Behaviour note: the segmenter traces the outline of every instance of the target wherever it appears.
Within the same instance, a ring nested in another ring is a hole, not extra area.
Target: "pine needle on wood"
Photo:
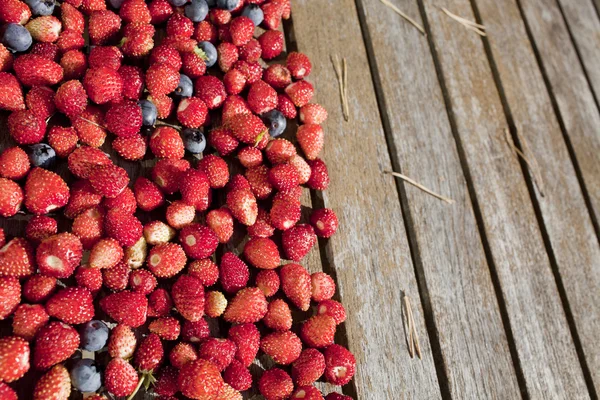
[[[426,33],[423,27],[417,22],[402,11],[392,3],[388,0],[380,0],[382,3],[391,9],[402,17],[406,20],[422,33],[422,34],[426,36]]]
[[[397,172],[391,171],[384,171],[384,173],[392,175],[399,178],[408,183],[429,194],[432,196],[437,198],[447,203],[452,204],[455,202],[451,199],[436,193],[429,189],[412,179],[404,175]]]
[[[539,192],[542,197],[545,197],[543,179],[540,172],[540,168],[536,158],[530,150],[527,142],[524,137],[520,134],[519,130],[516,130],[517,137],[519,140],[523,148],[522,152],[514,143],[510,135],[509,129],[504,129],[505,135],[505,139],[507,143],[516,154],[525,161],[531,173],[533,181]],[[530,154],[530,158],[525,154]]]
[[[467,29],[471,30],[475,32],[481,36],[487,36],[485,30],[485,26],[469,20],[454,14],[445,8],[443,7],[439,7],[444,13],[467,28]]]
[[[330,56],[331,60],[338,82],[339,88],[342,107],[343,115],[345,122],[349,121],[349,111],[347,93],[347,64],[345,58],[340,62],[339,58],[336,54],[334,58],[334,55]]]

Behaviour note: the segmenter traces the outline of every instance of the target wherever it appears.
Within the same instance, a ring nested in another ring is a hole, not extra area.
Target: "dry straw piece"
[[[452,204],[454,203],[454,200],[441,195],[436,193],[429,189],[412,179],[404,175],[397,172],[391,171],[384,171],[384,173],[392,175],[399,178],[408,183],[429,194],[432,196],[437,198],[447,203]]]
[[[452,13],[444,7],[439,7],[444,13],[467,28],[467,29],[471,30],[475,32],[481,36],[487,36],[485,31],[486,27],[482,25],[464,18]]]
[[[505,139],[508,145],[515,151],[517,155],[523,159],[527,165],[531,173],[533,181],[539,192],[542,197],[546,196],[545,195],[544,190],[544,186],[542,176],[540,172],[540,168],[536,158],[530,150],[526,140],[520,133],[519,130],[516,130],[517,137],[519,140],[523,148],[522,152],[513,142],[508,128],[505,128],[504,132],[505,134]],[[530,155],[529,158],[526,153]]]
[[[417,22],[402,11],[388,0],[380,0],[382,3],[391,9],[402,17],[406,20],[416,28],[424,35],[426,35],[426,33],[423,27]]]
[[[414,358],[415,352],[419,359],[422,359],[421,349],[418,335],[410,301],[410,298],[406,295],[404,295],[403,300],[406,313],[408,330],[408,334],[409,354],[411,358]]]
[[[347,65],[346,58],[343,58],[341,64],[339,58],[336,54],[335,57],[331,55],[331,59],[338,82],[344,120],[347,122],[349,119],[349,109],[348,105],[347,84]]]

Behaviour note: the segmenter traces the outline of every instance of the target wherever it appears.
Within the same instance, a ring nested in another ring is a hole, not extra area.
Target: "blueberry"
[[[191,79],[186,75],[180,73],[180,78],[178,87],[174,90],[174,96],[178,98],[182,98],[191,97],[193,93],[193,83]]]
[[[173,6],[178,7],[182,6],[186,4],[188,0],[168,0],[169,3]]]
[[[219,8],[224,9],[231,11],[235,9],[238,5],[240,0],[217,0],[215,5]]]
[[[217,62],[218,54],[216,49],[214,45],[207,41],[203,41],[198,43],[198,48],[203,51],[205,57],[202,57],[205,61],[207,67],[211,67]]]
[[[192,0],[189,4],[185,6],[185,14],[191,21],[195,22],[199,22],[203,21],[206,17],[209,11],[209,7],[205,0]]]
[[[47,144],[43,143],[40,143],[29,146],[29,159],[32,165],[37,167],[48,168],[52,167],[56,161],[56,155],[55,151],[52,147]]]
[[[261,8],[256,4],[248,4],[243,10],[241,15],[247,17],[252,20],[255,26],[259,25],[263,22],[264,18],[264,14]]]
[[[23,52],[29,49],[32,44],[32,39],[31,35],[27,29],[20,24],[10,23],[4,29],[1,42],[10,50],[14,52]],[[216,49],[215,52],[216,55]]]
[[[142,109],[143,121],[143,126],[153,126],[156,121],[158,112],[156,107],[151,101],[147,100],[140,100],[138,103]]]
[[[73,387],[82,392],[96,392],[102,385],[101,373],[96,366],[94,360],[90,359],[80,359],[75,364],[70,371],[70,375]]]
[[[118,9],[120,8],[124,1],[125,0],[109,0],[109,3],[113,8]]]
[[[263,119],[265,123],[269,128],[269,133],[272,137],[276,137],[282,134],[286,128],[287,124],[286,119],[280,111],[274,109],[262,115]]]
[[[203,152],[206,147],[206,140],[203,133],[197,129],[185,128],[182,133],[184,144],[186,150],[193,154],[199,154]]]
[[[25,3],[30,7],[31,11],[34,16],[47,16],[52,14],[54,10],[55,6],[55,0],[24,0]]]
[[[93,352],[101,350],[105,346],[108,339],[109,331],[108,327],[101,321],[97,320],[93,320],[86,323],[81,329],[80,335],[81,341],[81,345],[82,349]]]
[[[206,0],[208,6],[211,8],[216,6],[216,0]]]

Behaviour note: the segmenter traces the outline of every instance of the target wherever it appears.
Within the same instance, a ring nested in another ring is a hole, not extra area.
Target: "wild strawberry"
[[[180,182],[180,189],[182,196],[182,200],[186,203],[195,207],[197,211],[203,211],[208,208],[210,201],[210,183],[205,173],[199,170],[189,169],[181,175]]]
[[[302,351],[299,357],[292,365],[292,378],[297,386],[302,386],[311,385],[321,377],[325,370],[325,357],[321,352],[312,348]]]
[[[270,162],[274,164],[280,164],[285,163],[296,155],[296,150],[293,144],[289,141],[285,139],[272,139],[269,143],[265,149],[265,153]]]
[[[57,91],[54,100],[58,110],[66,115],[70,118],[76,117],[78,115],[83,112],[87,104],[87,94],[82,84],[76,80],[72,80],[62,84]]]
[[[206,70],[206,64],[201,54],[196,54],[201,52],[200,48],[195,48],[195,50],[191,52],[186,52],[181,55],[181,59],[182,63],[181,69],[183,73],[192,79],[195,79],[205,74]]]
[[[173,286],[171,292],[174,304],[178,312],[186,319],[193,322],[198,321],[201,319],[204,313],[204,291],[203,287],[198,279],[190,275],[181,275]]]
[[[290,98],[297,107],[302,107],[310,102],[314,92],[313,86],[307,81],[301,80],[291,84],[285,88],[285,92]]]
[[[277,106],[277,92],[268,84],[261,80],[259,80],[250,86],[247,99],[251,110],[257,114],[262,114],[271,110]]]
[[[107,112],[105,118],[105,124],[109,131],[120,137],[131,137],[139,133],[142,123],[142,111],[140,106],[135,102],[126,100],[122,102],[112,105]]]
[[[272,368],[272,369],[265,371],[259,380],[258,387],[261,394],[266,400],[281,400],[289,398],[294,389],[293,381],[287,373],[281,369],[277,368]]]
[[[177,109],[177,120],[184,126],[190,128],[198,128],[204,124],[208,113],[208,109],[203,101],[195,96],[190,98],[185,98],[181,100]]]
[[[0,84],[4,88],[0,96],[0,109],[11,111],[21,110],[25,110],[25,104],[22,89],[14,75],[4,72],[0,72]]]
[[[294,104],[291,99],[287,94],[283,93],[284,94],[278,94],[278,103],[276,109],[282,113],[287,119],[295,119],[297,114],[296,106]]]
[[[215,44],[217,37],[217,31],[215,26],[207,19],[203,21],[199,22],[196,26],[194,34],[194,38],[199,42],[203,41],[207,41]]]
[[[231,95],[240,93],[244,90],[246,83],[246,79],[244,74],[239,71],[235,69],[229,69],[223,78],[223,82],[227,93]]]
[[[278,275],[276,271],[272,270],[261,270],[256,277],[255,283],[258,288],[264,293],[266,297],[270,297],[277,293],[279,289],[280,284],[280,280]]]
[[[154,386],[154,393],[160,396],[172,396],[178,392],[177,382],[178,370],[175,368],[170,366],[166,366],[161,369],[158,378]]]
[[[107,9],[106,8],[106,6],[105,1],[101,0],[82,0],[81,3],[81,9],[84,13],[89,15],[91,13],[95,11],[99,11]]]
[[[247,80],[247,84],[252,84],[260,80],[262,76],[263,72],[263,68],[260,63],[254,62],[244,61],[240,60],[234,64],[233,68],[238,70],[244,74]]]
[[[68,370],[62,365],[56,365],[46,373],[37,381],[33,390],[33,398],[38,399],[51,398],[59,400],[60,399],[68,399],[71,393],[71,379]]]
[[[154,46],[153,35],[154,37],[155,29],[153,25],[142,23],[131,23],[126,25],[123,31],[123,36],[121,49],[124,55],[133,58],[140,58],[148,55]]]
[[[225,310],[227,306],[227,300],[222,292],[216,291],[210,291],[205,293],[205,314],[209,317],[216,318],[222,315]]]
[[[268,84],[274,88],[279,90],[283,89],[289,85],[292,81],[291,75],[289,70],[284,66],[280,64],[273,64],[264,70],[262,79]]]
[[[65,2],[64,6],[61,5],[61,19],[64,29],[73,30],[82,33],[84,32],[85,20],[83,15],[77,8],[72,5]]]
[[[169,16],[173,14],[173,8],[170,3],[166,0],[152,0],[148,6],[150,13],[152,17],[151,24],[158,25],[166,21],[169,17]]]
[[[131,270],[128,265],[123,262],[119,262],[118,264],[111,268],[102,270],[103,286],[112,291],[116,292],[125,290],[127,287]]]
[[[273,30],[278,29],[280,25],[283,12],[283,8],[276,2],[272,1],[261,5],[264,17],[263,24],[266,28]]]
[[[190,362],[197,360],[198,358],[197,352],[194,347],[189,343],[183,342],[179,342],[174,346],[169,355],[169,360],[172,366],[178,369],[180,369],[185,365]]]
[[[56,278],[46,276],[39,274],[37,274],[30,277],[23,285],[23,298],[29,302],[36,303],[45,302],[49,298],[56,288]]]
[[[312,289],[312,299],[317,302],[330,299],[334,296],[335,290],[335,283],[332,278],[328,274],[321,272],[316,272],[311,275]]]
[[[20,56],[15,59],[13,67],[17,78],[24,86],[51,86],[62,80],[63,76],[63,71],[61,66],[55,62],[39,55],[33,54],[26,54]]]
[[[41,273],[58,278],[68,278],[79,264],[82,258],[82,245],[78,237],[70,233],[64,232],[47,238],[42,240],[36,252],[36,260]]]
[[[135,244],[131,246],[126,247],[125,249],[123,261],[126,264],[132,269],[136,269],[141,267],[144,263],[146,259],[147,255],[147,244],[145,239],[142,235]]]
[[[311,176],[306,184],[309,188],[324,191],[322,190],[326,190],[329,184],[330,180],[327,168],[325,163],[321,159],[317,158],[308,162],[311,169]]]
[[[299,126],[296,136],[299,144],[306,156],[308,160],[313,160],[317,158],[323,147],[324,139],[323,131],[320,125],[307,124]]]
[[[154,64],[146,71],[146,84],[151,95],[154,96],[165,95],[171,93],[176,89],[179,83],[179,72],[168,64]]]
[[[292,323],[292,318],[291,311],[289,307],[285,301],[280,299],[275,299],[269,303],[268,309],[267,313],[263,319],[263,321],[268,328],[279,331],[286,331],[291,329]]]
[[[24,3],[18,0],[8,0],[1,3],[0,6],[0,21],[4,23],[11,23],[24,24],[28,21],[32,14],[28,6]]]
[[[291,399],[317,400],[324,400],[323,396],[319,390],[315,386],[309,385],[303,385],[305,386],[300,386],[295,389],[290,398]]]
[[[213,24],[218,25],[226,25],[230,23],[231,19],[231,14],[228,10],[216,8],[214,8],[210,10],[209,15],[208,17]]]
[[[119,68],[118,72],[120,76],[123,83],[122,90],[122,94],[126,99],[135,100],[140,100],[144,86],[144,73],[139,67],[124,65]]]
[[[134,361],[140,371],[147,373],[151,373],[157,370],[161,363],[164,355],[164,350],[159,336],[153,333],[152,333],[141,341],[140,345],[135,352]]]
[[[4,218],[14,216],[20,209],[24,196],[21,187],[13,181],[5,178],[0,178],[0,215]]]
[[[249,226],[254,224],[257,217],[258,209],[255,197],[251,191],[247,189],[239,189],[235,190],[232,190],[227,194],[226,203],[232,214],[235,218],[243,224]]]
[[[234,190],[251,190],[250,185],[247,179],[243,176],[239,174],[234,174],[231,178],[229,183],[227,184],[226,188],[231,191]]]
[[[208,227],[198,224],[191,224],[181,229],[179,236],[179,240],[187,256],[194,259],[202,259],[211,256],[215,251],[219,242],[215,233]]]
[[[236,344],[237,350],[235,358],[241,362],[245,367],[249,367],[256,356],[260,345],[260,333],[254,324],[250,323],[246,323],[244,324],[234,325],[229,329],[228,338]]]
[[[167,20],[166,31],[168,36],[180,36],[184,37],[189,38],[193,35],[194,31],[194,25],[192,21],[188,18],[182,14],[175,13]]]
[[[56,107],[54,101],[55,92],[47,86],[33,86],[26,95],[25,102],[28,109],[41,118],[45,120],[49,117],[56,111]]]
[[[14,58],[11,52],[2,44],[0,44],[0,72],[6,72],[11,70],[14,60]]]
[[[12,336],[7,336],[0,338],[0,380],[4,382],[9,383],[19,379],[29,370],[30,366],[29,362],[30,356],[30,350],[29,345],[23,338]]]
[[[182,57],[178,51],[172,46],[160,45],[153,49],[150,55],[150,64],[165,64],[171,67],[176,70],[180,70],[182,66]]]
[[[185,151],[182,138],[176,130],[170,127],[161,126],[161,127],[156,128],[150,139],[149,146],[152,152],[155,156],[160,158],[179,159],[183,158]]]
[[[204,171],[207,176],[210,183],[211,188],[217,189],[218,188],[222,188],[226,185],[229,180],[229,173],[227,163],[221,158],[215,155],[210,154],[204,157],[198,164],[198,169]]]
[[[56,43],[59,49],[63,54],[69,51],[76,50],[81,50],[85,45],[85,39],[81,33],[73,30],[66,29],[61,32]]]
[[[108,352],[111,357],[116,358],[128,359],[133,356],[137,341],[133,330],[129,327],[120,323],[111,331],[108,343]]]
[[[19,144],[32,144],[39,143],[44,138],[46,130],[46,124],[44,120],[29,110],[19,110],[11,113],[8,118],[8,130],[12,138]]]
[[[16,392],[9,386],[3,382],[0,382],[0,398],[7,400],[18,400],[18,398]]]
[[[147,262],[149,270],[158,277],[162,278],[173,277],[184,268],[187,260],[183,248],[177,244],[173,243],[164,243],[156,246],[151,249],[148,255]]]
[[[224,85],[217,77],[205,75],[198,78],[195,83],[195,95],[204,101],[209,109],[214,109],[221,106],[227,97],[227,94]]]
[[[218,55],[218,63],[220,68],[224,73],[228,72],[237,61],[239,57],[239,53],[238,49],[233,43],[223,42],[218,45],[217,49]]]
[[[311,223],[315,229],[317,236],[326,238],[330,237],[334,234],[337,229],[338,225],[338,220],[336,215],[333,210],[325,208],[322,209],[314,210],[310,218]]]
[[[15,310],[19,304],[21,300],[21,286],[17,278],[11,277],[0,277],[0,320],[3,320],[12,314]]]
[[[115,46],[96,46],[91,49],[88,58],[89,67],[94,69],[104,67],[110,68],[118,71],[121,66],[123,56],[120,50]]]
[[[299,113],[300,122],[304,124],[308,124],[319,125],[323,123],[327,118],[327,112],[321,105],[314,103],[310,103],[301,107]]]
[[[312,227],[307,224],[299,224],[283,232],[282,239],[282,244],[287,258],[294,261],[300,261],[312,248],[317,243],[317,238]]]
[[[265,60],[270,60],[278,56],[283,50],[284,40],[283,33],[279,31],[275,30],[268,30],[259,36],[258,40],[261,46],[262,50],[262,58]]]
[[[230,119],[228,124],[232,134],[234,137],[244,143],[254,145],[260,141],[264,135],[268,135],[268,130],[262,121],[258,116],[250,114],[238,114]]]
[[[75,278],[78,286],[88,289],[93,294],[99,291],[103,284],[103,279],[101,270],[84,265],[77,268],[75,272]]]
[[[35,343],[33,357],[33,363],[36,369],[44,370],[67,359],[76,351],[79,346],[80,340],[79,333],[72,327],[61,322],[53,321],[41,328],[38,332]]]
[[[104,376],[104,385],[109,392],[118,397],[131,395],[134,391],[139,381],[138,374],[130,363],[121,358],[114,358],[107,365]]]
[[[206,287],[214,285],[217,281],[219,277],[219,268],[212,260],[208,259],[195,260],[191,262],[188,266],[187,272],[201,281],[202,285]]]
[[[181,334],[183,340],[188,342],[195,343],[202,341],[210,336],[210,332],[208,324],[205,319],[200,319],[200,320],[192,322],[188,320],[184,321]]]
[[[143,231],[144,236],[148,244],[155,245],[169,242],[175,235],[175,230],[163,222],[161,221],[152,221],[144,226]]]
[[[247,265],[240,259],[232,253],[228,252],[223,255],[220,266],[219,273],[220,282],[225,292],[230,293],[234,293],[247,286],[249,278],[249,270]]]
[[[310,74],[312,67],[311,63],[309,59],[305,54],[297,52],[290,52],[286,60],[286,66],[290,71],[293,77],[297,80],[303,79]]]
[[[108,211],[117,210],[127,214],[132,214],[136,211],[137,203],[133,191],[127,187],[119,194],[119,195],[113,198],[104,198],[103,205]]]
[[[294,226],[299,220],[301,216],[301,206],[299,201],[288,196],[274,199],[270,213],[270,224],[274,227],[281,230],[287,230]]]
[[[124,22],[129,23],[145,23],[147,24],[151,22],[151,15],[147,5],[144,0],[125,0],[121,6],[119,11],[119,15]]]
[[[25,239],[19,238],[14,238],[6,244],[0,249],[0,276],[11,276],[19,278],[28,276],[33,274],[34,270],[34,266],[33,251],[30,244]]]
[[[26,340],[29,341],[33,340],[38,330],[49,322],[49,317],[43,306],[38,304],[33,305],[27,304],[20,304],[14,313],[12,323],[13,335],[21,337]]]
[[[209,338],[200,344],[198,354],[200,358],[210,361],[215,364],[220,371],[222,371],[233,361],[237,348],[236,344],[229,339]]]
[[[109,198],[113,198],[119,195],[125,188],[129,182],[129,178],[127,174],[126,170],[113,164],[109,164],[105,165],[100,165],[93,167],[93,171],[89,178],[90,184],[97,193]]]
[[[30,165],[29,159],[25,151],[18,147],[12,147],[4,150],[0,155],[0,176],[14,180],[21,180],[27,173],[29,171]]]
[[[89,264],[91,268],[105,269],[109,269],[114,267],[122,260],[124,253],[120,244],[117,240],[110,238],[103,238],[96,243],[91,250],[89,257]]]
[[[30,33],[33,39],[39,42],[53,43],[57,40],[62,27],[60,20],[53,16],[50,15],[46,16],[40,16],[29,21],[25,26]]]
[[[301,329],[300,335],[303,341],[309,346],[319,348],[326,347],[333,343],[337,324],[334,318],[327,315],[316,315],[303,323]]]
[[[258,149],[254,147],[248,146],[243,148],[238,152],[237,157],[241,164],[246,168],[250,168],[258,166],[262,164],[263,160],[262,152]],[[266,147],[266,152],[269,146]]]
[[[80,324],[90,321],[94,315],[94,308],[92,296],[88,289],[80,287],[69,287],[59,291],[50,298],[46,304],[46,309],[49,315],[71,325]]]
[[[244,253],[245,258],[254,266],[261,269],[273,269],[278,267],[280,262],[280,256],[276,244],[271,240],[267,238],[253,237],[245,244]]]
[[[91,147],[99,147],[103,145],[106,139],[107,133],[103,125],[105,116],[103,111],[99,108],[90,104],[78,116],[72,119],[72,123],[77,132],[80,142]]]
[[[110,317],[119,323],[125,324],[134,328],[140,326],[145,323],[148,301],[144,295],[127,291],[111,294],[105,297],[100,300],[100,305],[103,310]]]
[[[298,186],[299,182],[299,175],[297,169],[293,165],[287,164],[279,164],[274,166],[269,170],[268,179],[270,184],[277,190],[282,191],[286,191]]]
[[[220,393],[221,398],[224,400],[242,400],[243,398],[242,394],[226,383],[224,383],[223,387]]]
[[[176,229],[180,229],[192,223],[194,219],[196,214],[195,207],[187,204],[182,201],[175,201],[167,207],[166,214],[166,219],[170,226]]]
[[[281,286],[287,298],[297,307],[303,311],[307,311],[310,305],[311,293],[311,279],[309,274],[304,267],[298,264],[286,264],[280,270]]]
[[[356,361],[354,355],[348,350],[342,346],[334,344],[325,349],[325,362],[326,366],[325,373],[325,377],[327,381],[335,385],[340,385],[342,386],[348,383],[354,375],[356,368]]]
[[[246,44],[251,40],[254,33],[254,24],[250,18],[242,16],[233,19],[230,24],[230,30],[232,41],[235,46],[242,46]]]
[[[154,320],[150,323],[149,327],[149,331],[164,340],[175,340],[179,337],[180,331],[180,325],[178,320],[172,317],[165,317]]]
[[[263,318],[267,311],[267,304],[265,296],[259,288],[247,287],[237,292],[236,296],[231,300],[224,314],[224,319],[229,322],[234,323],[253,323],[258,321]]]
[[[197,45],[197,41],[191,38],[179,35],[175,35],[173,36],[169,36],[163,39],[162,44],[167,45],[173,46],[176,50],[182,53],[193,52]]]
[[[70,171],[76,176],[80,178],[86,179],[91,175],[94,168],[99,165],[108,165],[112,163],[106,154],[100,150],[92,147],[82,146],[73,151],[68,158],[68,166]]]
[[[121,27],[121,18],[116,14],[111,11],[105,10],[100,10],[90,14],[88,22],[88,28],[91,44],[96,45],[102,45],[112,40],[118,33]]]
[[[119,100],[122,94],[123,88],[123,81],[118,71],[115,70],[108,67],[99,67],[101,68],[88,69],[83,80],[83,84],[90,99],[92,101],[97,104],[103,104]]]
[[[240,114],[250,114],[251,111],[245,99],[238,95],[233,95],[228,97],[223,105],[222,112],[222,123],[228,127],[234,117]],[[232,132],[227,132],[230,134]]]
[[[153,181],[167,194],[171,194],[179,190],[180,182],[185,171],[187,171],[190,167],[190,163],[186,160],[163,159],[158,161],[152,170],[151,173]]]
[[[126,160],[133,161],[138,161],[144,158],[147,148],[147,142],[146,138],[138,134],[131,137],[118,137],[114,139],[112,143],[112,147],[120,156]]]
[[[224,127],[219,127],[211,130],[208,136],[208,140],[210,145],[222,156],[228,155],[235,150],[239,143],[232,135],[232,132],[228,129]]]
[[[223,373],[223,380],[236,390],[242,391],[247,390],[252,386],[252,376],[247,368],[238,360],[234,359],[226,369]]]
[[[257,62],[260,58],[262,54],[262,49],[258,40],[252,38],[244,45],[239,48],[239,58],[244,61],[251,62]]]
[[[346,317],[346,313],[344,308],[342,304],[334,300],[327,299],[322,301],[318,303],[317,308],[317,315],[326,315],[331,316],[335,321],[337,325],[345,321]]]
[[[64,213],[67,218],[75,218],[86,210],[99,206],[102,200],[102,196],[96,193],[91,186],[88,181],[77,181],[72,186],[70,198]],[[82,226],[84,230],[87,224],[83,222]],[[92,213],[91,217],[96,217],[96,215]],[[75,229],[79,231],[79,228]]]
[[[209,211],[206,217],[206,222],[209,227],[217,236],[219,243],[227,243],[233,234],[233,217],[230,211],[226,208],[222,207],[222,208]]]
[[[76,130],[72,127],[67,128],[58,126],[53,126],[48,133],[48,142],[51,147],[55,150],[56,154],[60,157],[66,158],[76,147],[79,139]]]
[[[144,211],[151,211],[162,205],[164,202],[164,196],[156,184],[145,178],[141,177],[136,180],[134,187],[134,191],[138,207]]]
[[[219,370],[217,366],[211,362],[203,359],[198,359],[184,365],[180,370],[178,378],[178,385],[182,394],[191,398],[202,399],[217,398],[223,388],[224,383]]]
[[[260,346],[261,350],[271,357],[276,364],[288,365],[295,361],[299,356],[302,350],[302,343],[300,339],[297,335],[290,331],[284,331],[282,332],[274,332],[263,337]]]

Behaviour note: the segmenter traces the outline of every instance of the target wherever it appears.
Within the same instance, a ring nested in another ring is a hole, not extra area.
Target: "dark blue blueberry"
[[[140,100],[138,103],[142,109],[143,121],[143,126],[152,126],[155,124],[157,117],[157,109],[155,105],[151,101],[147,100]]]
[[[29,150],[28,154],[31,164],[37,167],[48,168],[52,167],[56,161],[56,155],[55,151],[52,147],[47,144],[43,143],[40,143],[29,146]]]
[[[276,137],[282,134],[286,128],[287,124],[286,118],[284,116],[280,111],[274,109],[262,115],[263,120],[269,129],[269,133],[272,137]]]
[[[205,62],[207,67],[211,67],[217,62],[218,54],[216,49],[214,45],[207,41],[203,41],[198,43],[198,47],[204,53],[201,57],[203,58]]]
[[[96,392],[102,385],[102,380],[100,371],[96,367],[94,360],[90,359],[80,359],[75,363],[70,372],[71,381],[73,386],[74,387],[81,392]]]
[[[123,3],[125,1],[123,0],[109,0],[110,5],[114,8],[117,9],[119,9]]]
[[[234,10],[238,5],[240,0],[217,0],[215,5],[219,8],[224,9],[230,11]]]
[[[105,346],[108,339],[109,334],[109,330],[107,326],[104,322],[97,320],[93,320],[86,323],[81,329],[80,336],[81,344],[81,348],[88,351],[95,352],[101,350]]]
[[[182,133],[184,144],[186,150],[193,154],[199,154],[203,152],[206,147],[206,140],[203,133],[197,129],[185,128]]]
[[[193,96],[193,88],[194,88],[192,80],[186,75],[180,73],[180,80],[178,86],[173,93],[176,98],[185,98]]]
[[[185,6],[184,14],[192,21],[195,22],[199,22],[203,21],[206,17],[209,11],[209,7],[205,0],[192,0],[189,4]]]
[[[208,6],[211,8],[216,6],[216,0],[206,0]]]
[[[241,15],[250,18],[256,27],[257,26],[259,25],[263,22],[264,18],[264,14],[261,8],[256,4],[248,4],[243,10]]]
[[[27,50],[31,47],[32,43],[32,38],[30,33],[26,28],[19,24],[12,23],[7,25],[4,29],[2,37],[2,43],[10,50],[14,52],[23,52]]]
[[[168,0],[168,2],[172,5],[176,7],[178,7],[182,6],[186,4],[188,0]]]
[[[55,6],[55,0],[24,0],[25,3],[30,7],[31,11],[34,16],[47,16],[52,14],[54,10]]]

